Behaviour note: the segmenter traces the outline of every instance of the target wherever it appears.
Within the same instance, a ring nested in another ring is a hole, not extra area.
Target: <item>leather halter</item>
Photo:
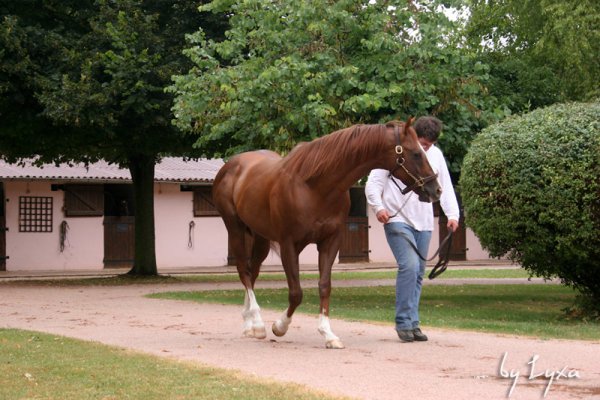
[[[390,171],[390,176],[393,176],[393,174],[397,169],[402,168],[409,177],[413,180],[412,184],[408,185],[402,190],[395,181],[396,180],[392,180],[396,185],[403,195],[405,195],[416,188],[423,190],[424,186],[429,182],[437,179],[438,174],[431,175],[423,178],[423,177],[413,175],[404,165],[405,161],[404,157],[402,156],[403,152],[403,148],[401,144],[401,140],[399,128],[398,126],[394,126],[394,131],[396,138],[397,145],[395,147],[395,151],[397,155],[396,163],[396,167]]]

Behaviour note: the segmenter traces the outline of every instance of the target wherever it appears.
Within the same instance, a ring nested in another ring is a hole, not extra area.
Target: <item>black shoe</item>
[[[427,341],[428,339],[428,337],[424,334],[422,333],[421,329],[417,327],[412,330],[414,341]]]
[[[413,332],[413,330],[406,330],[396,329],[399,339],[403,342],[413,342],[415,339]]]

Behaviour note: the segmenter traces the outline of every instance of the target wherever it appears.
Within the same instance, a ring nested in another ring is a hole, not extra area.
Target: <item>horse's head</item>
[[[430,165],[426,155],[418,140],[416,132],[412,125],[414,118],[410,117],[405,124],[395,122],[391,122],[386,125],[388,132],[392,135],[390,152],[389,161],[389,169],[393,176],[401,180],[407,186],[402,191],[403,195],[413,190],[419,197],[419,200],[425,202],[433,202],[439,200],[442,190],[438,182],[437,177]]]

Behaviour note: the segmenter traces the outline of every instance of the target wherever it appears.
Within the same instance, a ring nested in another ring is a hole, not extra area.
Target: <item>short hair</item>
[[[432,143],[437,141],[441,132],[443,128],[443,123],[438,118],[431,116],[425,116],[417,119],[417,120],[414,124],[415,129],[418,137],[424,138]]]

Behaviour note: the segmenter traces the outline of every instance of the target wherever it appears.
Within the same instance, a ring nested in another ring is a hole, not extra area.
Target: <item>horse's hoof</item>
[[[272,324],[272,331],[275,336],[280,337],[284,336],[286,334],[287,330],[288,329],[281,329],[277,321]]]
[[[253,337],[258,339],[262,339],[266,338],[266,330],[264,326],[260,326],[262,327],[254,327],[253,330]]]
[[[341,341],[342,340],[337,339],[333,339],[328,341],[327,340],[326,347],[328,349],[344,349],[345,347]]]
[[[262,339],[266,338],[266,331],[264,327],[264,326],[260,327],[255,327],[247,329],[243,331],[243,336],[246,337],[253,338]]]

